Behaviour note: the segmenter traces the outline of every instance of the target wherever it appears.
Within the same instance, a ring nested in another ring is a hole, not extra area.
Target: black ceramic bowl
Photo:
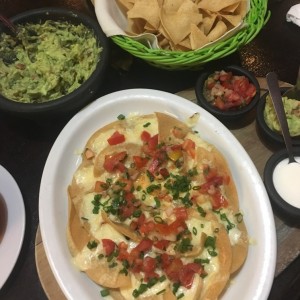
[[[287,202],[280,196],[275,188],[273,178],[273,174],[276,167],[280,162],[288,158],[287,151],[284,149],[277,152],[270,157],[267,162],[264,171],[263,177],[265,186],[269,196],[271,203],[273,209],[276,214],[287,223],[291,225],[300,225],[300,209],[292,205]],[[300,148],[295,147],[293,152],[296,157],[300,157]],[[299,195],[299,202],[300,200],[300,193]]]
[[[41,22],[48,20],[66,21],[75,24],[82,24],[93,31],[97,40],[99,47],[102,47],[102,51],[98,62],[94,71],[86,81],[82,83],[79,87],[72,92],[54,100],[41,103],[23,103],[10,100],[0,95],[0,110],[15,116],[25,118],[42,120],[46,118],[60,117],[66,115],[70,116],[75,113],[90,102],[96,98],[96,94],[100,88],[106,72],[109,60],[109,43],[108,39],[102,30],[97,21],[86,15],[67,9],[50,7],[40,9],[30,10],[15,16],[10,20],[15,24],[34,23]],[[4,26],[0,27],[0,32],[7,31],[7,30]]]
[[[250,83],[252,83],[256,88],[256,93],[254,97],[249,104],[240,108],[225,111],[218,108],[212,105],[205,97],[204,92],[205,83],[208,77],[216,70],[212,70],[202,73],[199,77],[196,83],[195,91],[198,103],[202,107],[213,115],[221,121],[235,121],[245,117],[249,113],[255,108],[259,100],[260,96],[260,87],[258,82],[256,78],[252,73],[245,69],[241,67],[237,66],[229,66],[221,69],[227,72],[231,72],[235,75],[240,76],[244,76],[248,78]]]
[[[259,130],[263,138],[264,138],[269,142],[273,143],[274,144],[284,144],[284,140],[282,135],[280,133],[276,132],[269,128],[265,121],[264,116],[264,111],[266,102],[266,98],[270,92],[266,92],[261,98],[258,104],[257,109],[256,120],[258,127]],[[292,137],[292,142],[293,146],[300,146],[300,136],[296,137]],[[281,92],[281,94],[282,94],[289,88],[280,88]]]

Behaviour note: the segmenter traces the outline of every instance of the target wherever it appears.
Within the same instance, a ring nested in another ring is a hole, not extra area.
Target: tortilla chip
[[[243,221],[238,224],[238,229],[239,229],[241,233],[241,237],[239,238],[238,243],[232,246],[232,258],[233,256],[230,272],[233,273],[237,272],[245,262],[248,252],[249,242],[247,230],[244,221]]]
[[[186,124],[175,118],[169,115],[158,112],[154,113],[156,114],[158,121],[159,142],[163,142],[172,143],[172,139],[175,139],[170,137],[173,135],[171,133],[174,128],[178,128],[182,131],[182,135],[185,136],[189,132],[191,132],[191,130]]]
[[[191,49],[196,49],[200,48],[208,43],[209,41],[207,37],[202,30],[199,29],[199,27],[193,24],[191,26],[191,30],[190,39]]]
[[[123,12],[125,12],[133,7],[134,3],[135,0],[117,0],[119,6]]]
[[[179,43],[189,35],[190,31],[190,24],[194,24],[198,25],[202,20],[202,15],[196,13],[190,14],[189,13],[167,12],[163,9],[161,12],[161,22],[164,28],[170,37],[172,41],[175,45]]]
[[[158,28],[160,21],[159,14],[160,8],[158,4],[157,0],[136,0],[133,7],[129,10],[128,10],[127,14],[128,18],[134,19],[137,18],[141,18],[145,20],[151,24],[154,28]]]
[[[222,15],[222,19],[227,21],[234,27],[235,27],[240,24],[242,20],[240,16],[238,15]]]
[[[82,225],[75,209],[75,207],[73,203],[69,194],[68,192],[68,218],[67,235],[67,239],[68,245],[70,252],[73,257],[77,254],[86,246],[90,239],[90,237],[88,233]]]
[[[162,7],[165,11],[170,12],[177,12],[180,7],[185,1],[186,0],[164,0],[163,3]]]
[[[202,0],[198,3],[198,7],[202,9],[205,9],[212,12],[218,12],[227,7],[236,3],[240,2],[240,0],[221,0],[223,1],[217,0]]]
[[[193,2],[189,0],[184,0],[180,6],[177,11],[179,13],[199,13],[197,5]]]
[[[235,12],[237,14],[241,16],[241,18],[244,18],[245,17],[247,13],[248,3],[247,1],[241,1],[238,7]]]
[[[229,13],[234,14],[234,13],[240,4],[238,1],[237,3],[235,3],[226,7],[221,10],[221,13]]]
[[[204,279],[210,282],[206,285],[205,285],[201,294],[201,299],[218,299],[219,296],[224,289],[228,282],[230,275],[230,270],[232,262],[232,250],[229,238],[226,230],[223,225],[218,222],[215,216],[211,213],[207,213],[206,219],[211,220],[214,230],[214,232],[217,231],[216,236],[216,249],[218,249],[219,270],[213,274],[210,278]]]
[[[207,36],[209,32],[210,32],[213,27],[217,17],[217,15],[216,13],[212,13],[210,14],[206,14],[208,15],[204,17],[201,26],[203,26],[203,31],[206,36]]]
[[[222,21],[221,20],[217,22],[216,26],[214,26],[207,36],[208,40],[211,42],[216,40],[222,36],[222,35],[226,33],[227,29],[227,28],[226,24]]]
[[[121,288],[130,286],[131,284],[130,276],[120,273],[123,267],[121,265],[115,266],[114,267],[114,268],[109,267],[109,263],[104,259],[99,259],[96,267],[85,271],[89,278],[91,279],[98,284],[104,287],[111,288]]]

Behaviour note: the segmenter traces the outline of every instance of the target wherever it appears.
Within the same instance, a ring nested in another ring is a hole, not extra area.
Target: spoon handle
[[[300,93],[300,66],[299,66],[297,78],[295,87],[297,91],[299,91]]]
[[[17,30],[14,24],[6,17],[0,13],[0,21],[11,30],[12,33],[16,34],[17,32]]]
[[[278,84],[278,79],[276,73],[272,72],[271,72],[266,75],[267,83],[269,88],[269,92],[273,103],[278,120],[282,131],[282,133],[288,153],[289,157],[289,162],[295,162],[295,160],[293,156],[292,143],[286,117],[283,104],[280,90]]]

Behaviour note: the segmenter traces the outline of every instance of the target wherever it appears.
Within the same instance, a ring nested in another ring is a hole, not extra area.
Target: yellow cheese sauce
[[[231,247],[238,243],[241,236],[238,226],[238,220],[228,204],[226,191],[223,187],[226,182],[226,176],[215,167],[212,152],[214,148],[190,130],[185,134],[186,127],[178,125],[164,138],[156,136],[161,125],[156,115],[144,116],[133,115],[122,121],[111,124],[97,131],[88,142],[86,148],[94,154],[85,159],[84,165],[75,172],[71,188],[73,192],[79,190],[82,194],[77,198],[73,195],[73,201],[82,226],[88,230],[88,235],[93,247],[86,246],[73,259],[74,264],[82,271],[92,268],[97,260],[121,268],[120,277],[113,285],[125,299],[165,299],[164,294],[169,292],[176,298],[187,300],[200,300],[202,293],[206,293],[219,275],[225,273],[220,278],[229,278],[230,264],[223,261],[228,250],[228,260],[231,260]],[[136,145],[139,151],[132,151],[125,145]],[[220,287],[216,294],[220,293],[225,287],[226,281]],[[117,131],[117,139],[109,142]],[[127,284],[119,286],[118,283],[125,280]],[[203,150],[200,158],[197,150]],[[99,161],[99,152],[103,157]],[[194,117],[189,122],[195,122]]]

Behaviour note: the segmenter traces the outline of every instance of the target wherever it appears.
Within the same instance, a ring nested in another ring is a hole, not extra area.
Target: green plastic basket
[[[264,0],[251,0],[250,9],[246,17],[246,22],[248,25],[229,38],[202,49],[190,51],[174,51],[159,49],[150,49],[141,43],[134,40],[129,37],[120,35],[111,37],[114,43],[115,43],[123,49],[132,54],[132,55],[144,60],[154,66],[164,69],[173,70],[198,69],[206,63],[230,55],[242,46],[250,42],[259,32],[266,23],[270,17],[270,12],[267,8],[268,1]]]

